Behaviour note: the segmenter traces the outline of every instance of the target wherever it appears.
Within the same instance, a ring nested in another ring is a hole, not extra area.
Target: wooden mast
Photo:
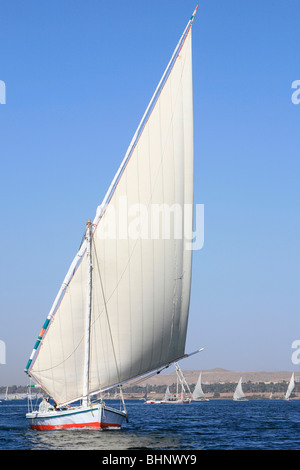
[[[92,224],[91,220],[88,220],[86,226],[86,235],[87,249],[86,253],[87,257],[86,259],[87,267],[87,281],[86,308],[85,331],[85,350],[84,361],[83,384],[83,405],[87,406],[89,399],[89,370],[90,348],[90,334],[91,312],[92,286],[92,268],[91,249],[92,235],[91,230]]]

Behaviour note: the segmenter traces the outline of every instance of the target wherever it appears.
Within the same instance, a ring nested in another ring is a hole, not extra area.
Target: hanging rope
[[[94,241],[92,237],[93,243],[95,256],[100,283],[104,302],[106,316],[112,345],[115,363],[116,369],[117,371],[118,381],[121,382],[121,379],[118,365],[117,360],[112,333],[109,318],[107,307],[102,280],[98,258],[96,248]],[[121,384],[119,384],[120,395],[125,413],[126,413],[126,420],[128,423],[128,416],[127,412]]]
[[[104,302],[104,305],[107,322],[111,341],[113,352],[116,369],[118,378],[118,381],[121,382],[120,374],[117,361],[116,353],[114,345],[109,317],[108,313],[106,300],[103,285],[102,278],[101,276],[99,262],[97,254],[96,248],[93,237],[92,239],[94,248],[95,256],[97,267],[100,283],[102,293]]]

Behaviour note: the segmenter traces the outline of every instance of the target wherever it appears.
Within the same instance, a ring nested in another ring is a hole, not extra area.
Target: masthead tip
[[[193,20],[195,16],[199,5],[197,5],[192,15],[191,19],[193,22]]]

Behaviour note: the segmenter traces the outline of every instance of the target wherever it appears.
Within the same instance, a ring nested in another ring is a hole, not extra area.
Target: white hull
[[[182,400],[148,400],[144,403],[147,404],[170,404],[174,405],[181,404],[188,404],[192,401],[188,399],[184,399]]]
[[[25,414],[31,428],[39,430],[50,430],[61,429],[84,428],[113,429],[120,429],[126,416],[125,411],[120,411],[100,404],[96,404],[93,406],[85,407],[81,406],[68,408],[64,410],[54,410],[43,413],[35,412]]]

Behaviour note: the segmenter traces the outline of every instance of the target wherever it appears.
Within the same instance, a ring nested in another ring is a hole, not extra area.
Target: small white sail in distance
[[[294,389],[295,385],[294,376],[294,372],[293,372],[289,383],[287,391],[286,390],[285,400],[289,400],[291,394]]]
[[[85,241],[73,261],[47,318],[26,368],[27,373],[36,380],[58,405],[66,404],[84,397],[87,381],[89,396],[159,368],[184,356],[190,295],[192,251],[187,249],[183,238],[154,239],[106,238],[103,233],[109,222],[108,207],[113,207],[117,222],[120,214],[119,200],[125,196],[129,207],[135,204],[146,207],[153,203],[169,207],[179,203],[183,210],[182,216],[188,220],[190,234],[192,234],[192,220],[189,213],[185,213],[185,208],[193,203],[193,115],[191,27],[196,9],[179,42],[130,145],[121,165],[102,203],[98,208],[92,226],[92,284],[91,315],[89,333],[89,348],[84,335],[87,292],[87,261]],[[87,349],[89,354],[87,369],[85,360]]]
[[[165,400],[170,400],[172,396],[170,392],[169,386],[167,386],[167,388],[165,392],[164,399]]]
[[[242,377],[240,377],[239,381],[236,388],[233,396],[233,400],[237,401],[238,400],[245,400],[246,398],[244,393],[242,389]]]
[[[200,373],[194,390],[192,394],[193,401],[194,400],[200,400],[204,398],[205,396],[205,395],[202,388],[201,381],[201,373]]]

